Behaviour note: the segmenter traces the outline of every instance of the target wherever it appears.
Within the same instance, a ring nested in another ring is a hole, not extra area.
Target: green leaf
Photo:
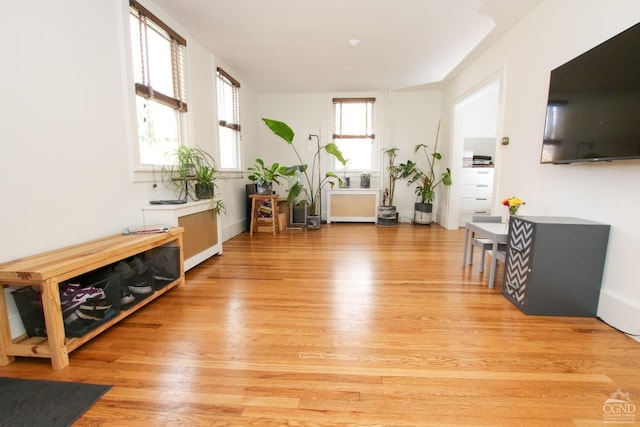
[[[288,195],[287,200],[290,203],[294,202],[296,199],[301,193],[303,189],[303,186],[298,182],[296,183],[290,187]]]
[[[285,123],[280,121],[264,118],[262,118],[265,124],[271,129],[273,133],[279,136],[289,144],[292,144],[294,136],[294,131]]]
[[[328,173],[327,171],[325,177],[328,178],[335,178],[339,180],[339,181],[343,181],[342,180],[339,176],[334,173],[329,171]]]
[[[283,166],[281,169],[281,174],[287,176],[291,176],[295,174],[297,172],[303,173],[307,170],[307,166],[308,165],[304,164],[303,165],[299,165],[287,166],[289,167]]]
[[[348,160],[344,159],[342,152],[341,152],[336,144],[332,142],[333,143],[328,143],[325,147],[325,151],[334,156],[340,161],[342,165],[346,164]]]
[[[451,185],[452,183],[451,172],[449,168],[446,168],[447,172],[443,173],[443,177],[442,181],[444,185]]]

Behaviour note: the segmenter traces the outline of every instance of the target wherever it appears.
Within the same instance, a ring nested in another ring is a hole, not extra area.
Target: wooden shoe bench
[[[137,234],[131,235],[115,235],[0,264],[0,285],[7,285],[40,287],[42,304],[47,337],[34,337],[22,336],[12,340],[4,290],[0,294],[0,366],[5,366],[12,362],[16,356],[27,357],[50,358],[53,369],[60,370],[69,365],[69,353],[110,327],[176,286],[185,286],[182,238],[184,228],[175,227],[164,233]],[[179,277],[129,309],[121,311],[110,319],[78,338],[66,337],[59,293],[59,283],[64,281],[140,254],[161,246],[174,247],[179,248]]]

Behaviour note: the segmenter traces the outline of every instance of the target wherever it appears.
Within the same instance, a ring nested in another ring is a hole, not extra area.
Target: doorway
[[[451,167],[453,179],[450,195],[450,207],[447,217],[447,229],[456,229],[465,225],[475,214],[490,214],[495,204],[495,183],[499,174],[498,128],[502,118],[501,103],[501,86],[502,76],[498,75],[481,84],[470,93],[455,104],[453,114],[452,149],[452,163]]]

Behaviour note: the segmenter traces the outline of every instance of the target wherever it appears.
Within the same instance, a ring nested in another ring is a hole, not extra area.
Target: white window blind
[[[374,112],[375,98],[333,98],[333,139],[342,152],[345,158],[349,159],[348,169],[368,171],[372,169],[373,163],[373,142],[375,137],[374,126]],[[334,165],[334,169],[343,169],[342,165],[336,161]]]
[[[132,0],[130,4],[131,18],[131,31],[134,65],[134,76],[137,95],[150,99],[182,112],[187,111],[185,80],[184,53],[186,46],[186,40],[179,35],[137,2]]]
[[[168,163],[167,154],[175,151],[181,144],[181,114],[187,112],[184,56],[186,47],[186,40],[152,13],[134,0],[130,0],[130,25],[133,71],[135,86],[138,133],[138,147],[136,158],[138,164],[152,165]]]
[[[218,113],[219,125],[220,157],[220,165],[222,169],[235,170],[240,169],[240,143],[241,135],[240,112],[240,83],[221,68],[217,68]]]

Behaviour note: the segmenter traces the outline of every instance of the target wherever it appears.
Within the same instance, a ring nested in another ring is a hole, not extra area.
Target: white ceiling
[[[514,24],[539,4],[542,0],[152,0],[201,44],[212,52],[258,94],[348,91],[395,90],[440,82],[467,58],[473,57],[501,36]],[[355,38],[362,41],[357,47],[351,47],[347,41]]]

